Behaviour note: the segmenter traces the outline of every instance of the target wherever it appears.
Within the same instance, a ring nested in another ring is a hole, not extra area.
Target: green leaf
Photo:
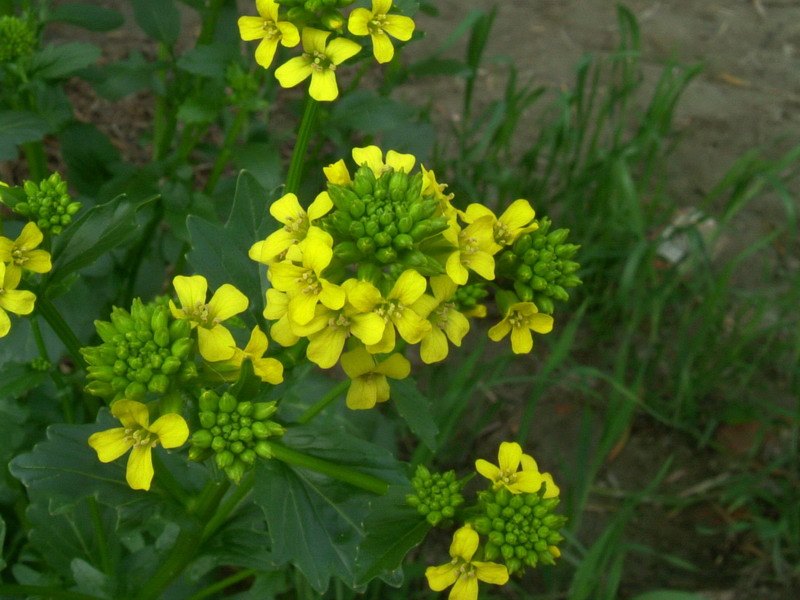
[[[147,61],[140,52],[132,51],[126,59],[108,64],[101,68],[97,68],[89,72],[87,78],[92,84],[99,95],[110,100],[118,100],[150,85],[152,80],[153,74],[158,69],[158,64],[154,61]]]
[[[114,10],[84,3],[73,3],[58,6],[50,10],[46,17],[46,22],[60,22],[72,24],[93,31],[109,31],[121,26],[125,22],[122,14]]]
[[[369,512],[363,523],[366,536],[359,546],[356,560],[357,574],[357,581],[359,585],[365,584],[376,577],[394,573],[402,566],[402,562],[407,553],[422,542],[432,526],[405,502],[406,495],[412,493],[411,486],[391,486],[387,495],[373,500],[370,504]]]
[[[180,31],[181,24],[179,11],[172,0],[132,0],[134,15],[137,23],[146,34],[157,41],[162,42],[172,48],[177,41]]]
[[[120,155],[118,150],[110,141],[107,136],[98,130],[94,125],[75,122],[60,134],[64,159],[69,169],[69,182],[80,192],[89,196],[96,197],[102,185],[112,178],[114,166],[120,161]]]
[[[126,196],[120,196],[109,202],[95,207],[87,211],[59,237],[53,252],[53,269],[48,284],[52,285],[62,280],[71,273],[91,264],[99,257],[127,240],[138,232],[139,226],[135,218],[136,212],[142,207],[156,198],[152,197],[134,203],[127,200]]]
[[[31,72],[38,77],[46,79],[62,79],[70,76],[77,71],[95,63],[100,56],[101,50],[96,46],[78,42],[72,42],[58,46],[48,45],[31,57]]]
[[[22,186],[0,186],[0,202],[12,209],[20,202],[26,201],[26,195]]]
[[[438,428],[432,413],[430,401],[418,389],[415,380],[411,377],[401,380],[391,380],[390,383],[392,399],[401,417],[406,421],[410,428],[432,452],[436,450],[437,444]]]
[[[180,121],[187,123],[194,123],[205,124],[213,122],[219,116],[219,105],[213,97],[205,96],[193,96],[186,99],[180,106],[178,110],[177,117]]]
[[[379,95],[374,90],[359,90],[342,98],[334,107],[332,112],[331,121],[340,127],[346,127],[357,130],[366,134],[377,134],[402,125],[412,119],[415,111],[410,105],[398,102]]]
[[[228,66],[238,55],[238,47],[229,44],[214,43],[200,46],[186,52],[177,61],[177,68],[196,75],[223,80]]]
[[[38,386],[45,379],[45,373],[40,371],[33,370],[28,364],[18,363],[5,363],[0,371],[0,400],[11,399],[18,398],[28,391]]]
[[[330,576],[339,576],[348,586],[355,587],[357,576],[355,563],[358,545],[365,535],[361,523],[365,508],[375,495],[302,468],[288,466],[275,460],[260,462],[257,466],[254,498],[265,514],[272,543],[272,550],[275,562],[291,562],[302,571],[312,586],[322,594],[328,588]],[[409,484],[402,473],[401,465],[385,450],[353,437],[342,428],[320,428],[306,426],[290,430],[283,439],[287,446],[334,463],[367,472],[392,482]]]
[[[5,522],[1,514],[0,517],[0,572],[5,568],[6,564],[5,560],[3,558],[2,550],[4,547],[4,543],[6,531],[6,527]]]
[[[24,143],[37,141],[43,138],[49,131],[49,125],[46,120],[33,113],[20,111],[0,111],[0,161],[16,160],[18,153],[17,146]]]
[[[638,595],[631,600],[706,600],[703,596],[688,592],[664,590],[657,590]]]

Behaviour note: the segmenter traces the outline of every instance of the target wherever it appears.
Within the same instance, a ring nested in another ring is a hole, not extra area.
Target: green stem
[[[203,530],[202,538],[203,542],[213,535],[223,524],[230,514],[250,492],[253,488],[255,479],[253,470],[248,475],[233,492],[229,498],[219,508],[212,517],[206,524]]]
[[[132,248],[125,261],[127,265],[127,282],[125,288],[125,293],[122,304],[128,307],[132,301],[136,282],[139,270],[146,254],[148,248],[151,244],[156,230],[164,216],[164,202],[160,197],[156,202],[153,214],[145,227],[141,237],[135,247]]]
[[[201,547],[202,531],[202,524],[208,521],[216,510],[220,501],[226,492],[229,486],[227,482],[221,483],[210,481],[197,500],[196,504],[190,509],[191,514],[197,516],[197,525],[183,528],[170,552],[162,563],[160,567],[140,590],[136,600],[155,600],[160,597],[162,593],[183,570],[190,561],[194,559]]]
[[[30,318],[31,327],[36,345],[41,357],[50,365],[50,358],[42,335],[37,316],[34,313]],[[65,420],[69,424],[74,424],[74,416],[69,394],[61,393],[60,397]],[[57,367],[51,364],[48,368],[48,373],[59,391],[63,392],[67,389],[67,385]]]
[[[307,455],[273,441],[265,441],[269,447],[273,457],[288,464],[313,470],[337,480],[345,482],[370,492],[380,495],[387,494],[389,483],[377,477],[315,457]]]
[[[47,161],[45,156],[43,143],[40,141],[25,143],[23,147],[28,167],[30,179],[37,184],[47,177]]]
[[[240,108],[233,122],[224,137],[222,149],[218,154],[206,184],[203,191],[209,195],[213,191],[219,178],[231,155],[231,149],[247,119],[248,112]]]
[[[330,390],[318,401],[304,412],[299,418],[297,422],[301,424],[305,424],[311,421],[319,413],[341,396],[341,395],[350,386],[351,381],[349,379],[340,382]]]
[[[152,452],[152,456],[155,470],[155,475],[156,485],[164,490],[178,502],[185,507],[190,503],[190,495],[185,492],[183,488],[164,464],[158,452]]]
[[[189,597],[189,600],[201,600],[217,592],[225,589],[243,580],[256,574],[258,572],[254,569],[245,569],[220,581]]]
[[[302,173],[305,161],[305,157],[308,144],[317,114],[318,102],[307,95],[303,113],[299,127],[296,141],[287,176],[285,189],[286,193],[297,193],[299,190]]]
[[[158,94],[156,100],[154,120],[153,153],[153,161],[156,162],[164,158],[174,129],[174,117],[169,115],[169,104],[166,95]],[[170,51],[168,46],[161,41],[158,45],[157,57],[160,62],[167,61],[171,59]],[[166,88],[167,82],[167,69],[163,67],[157,75],[161,81],[162,86]]]
[[[97,597],[85,594],[52,587],[27,585],[7,584],[0,584],[0,597],[7,597],[7,595],[18,596],[36,596],[48,598],[62,598],[70,600],[103,600]]]
[[[79,368],[85,369],[86,365],[80,353],[81,343],[77,337],[57,309],[43,293],[37,294],[36,306],[36,310],[47,322],[65,346]]]
[[[88,499],[89,506],[100,563],[100,567],[102,572],[109,575],[112,574],[111,564],[106,541],[105,533],[99,508],[97,501],[92,495]]]
[[[219,16],[220,10],[227,0],[211,0],[210,4],[203,19],[202,28],[197,40],[196,46],[210,44],[213,40]]]

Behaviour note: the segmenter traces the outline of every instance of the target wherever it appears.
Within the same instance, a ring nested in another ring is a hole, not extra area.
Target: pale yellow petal
[[[283,365],[279,360],[272,358],[258,358],[253,361],[254,373],[263,381],[273,385],[277,385],[283,382]]]
[[[104,463],[112,462],[123,455],[133,446],[133,441],[126,435],[124,426],[92,434],[88,439],[88,443],[97,453],[99,460]]]
[[[374,372],[382,374],[395,379],[403,379],[409,376],[411,369],[410,362],[402,355],[397,353],[390,356],[375,367]]]
[[[309,89],[310,96],[316,100],[322,102],[334,101],[338,96],[338,88],[334,71],[324,68],[321,72],[313,71],[311,74],[311,83]]]
[[[326,44],[326,39],[330,36],[330,32],[320,30],[309,27],[305,27],[302,31],[302,41],[304,50],[312,55],[315,51],[325,54]]]
[[[451,591],[448,600],[477,600],[478,596],[478,580],[474,577],[468,577],[463,575],[458,578]]]
[[[285,88],[289,88],[293,87],[309,77],[312,73],[312,69],[307,58],[300,56],[291,59],[276,69],[275,76],[281,86]]]
[[[27,252],[26,255],[27,260],[24,263],[24,268],[27,270],[38,273],[44,273],[49,272],[52,268],[51,259],[51,255],[45,250],[38,249]]]
[[[425,572],[429,587],[434,591],[441,591],[454,584],[458,577],[459,573],[457,565],[451,562],[441,565],[428,567]]]
[[[511,337],[512,351],[516,354],[525,354],[531,352],[533,345],[533,340],[530,329],[523,327],[513,327],[511,331]]]
[[[344,186],[349,185],[352,181],[349,171],[343,158],[338,161],[322,169],[328,181],[333,184]]]
[[[249,356],[255,358],[261,358],[268,348],[268,339],[265,333],[264,333],[257,324],[252,330],[250,338],[244,350],[244,353]]]
[[[379,31],[371,34],[371,38],[373,45],[373,54],[378,63],[383,64],[390,62],[394,56],[394,48],[389,36],[382,31]]]
[[[497,481],[500,477],[500,469],[495,465],[483,459],[478,459],[475,463],[475,467],[477,472],[484,477],[492,481]]]
[[[429,364],[442,361],[446,358],[449,352],[449,348],[446,337],[442,330],[434,326],[428,334],[422,339],[420,347],[420,355],[423,362]]]
[[[543,476],[537,472],[531,471],[522,471],[517,473],[516,480],[509,488],[516,493],[536,493],[541,487],[543,480]]]
[[[399,15],[387,15],[384,22],[385,24],[383,28],[386,33],[399,40],[403,41],[407,41],[411,38],[415,28],[415,23],[410,17]]]
[[[346,339],[346,331],[340,327],[326,327],[311,337],[307,352],[307,358],[319,366],[326,369],[333,367],[340,358]]]
[[[276,26],[279,30],[281,34],[280,38],[280,42],[284,47],[288,47],[290,48],[296,46],[300,41],[300,35],[298,29],[294,24],[284,21],[276,22]]]
[[[509,574],[506,566],[495,563],[489,562],[474,561],[470,564],[475,568],[475,573],[478,580],[497,585],[503,585],[507,583],[509,579]]]
[[[497,342],[503,339],[510,332],[512,328],[510,324],[507,319],[505,319],[489,329],[488,334],[489,338],[493,341]]]
[[[338,38],[331,41],[328,45],[325,52],[333,64],[338,65],[357,54],[361,50],[361,46],[354,41],[344,38]]]
[[[295,222],[299,219],[304,219],[306,215],[305,211],[301,206],[297,197],[294,193],[288,193],[270,205],[269,210],[270,214],[277,220],[285,225],[291,224]]]
[[[126,479],[130,487],[134,489],[149,490],[154,473],[151,448],[142,446],[133,449],[127,463],[126,475]]]
[[[386,164],[391,167],[396,171],[402,171],[409,174],[414,167],[416,159],[412,154],[403,154],[390,149],[386,156]]]
[[[499,219],[511,232],[522,228],[530,224],[535,217],[535,212],[528,201],[524,199],[518,199],[513,202],[504,212]]]
[[[449,551],[451,557],[456,558],[461,558],[466,562],[470,562],[478,547],[479,543],[479,537],[469,524],[458,529],[455,533]]]
[[[29,314],[33,311],[36,298],[34,293],[26,290],[6,289],[0,293],[0,307],[10,312],[20,315],[25,315]]]
[[[498,463],[500,470],[512,473],[516,472],[519,467],[522,455],[522,448],[517,442],[502,442],[499,448],[498,455]]]
[[[191,277],[181,276],[176,276],[173,280],[173,284],[183,309],[191,309],[197,306],[205,304],[207,292],[207,281],[204,276],[196,275]]]
[[[147,428],[149,425],[149,412],[147,406],[141,402],[125,399],[121,399],[113,403],[111,410],[112,415],[120,421],[124,427],[130,428],[139,427]]]
[[[376,344],[382,339],[386,324],[380,316],[373,312],[360,314],[349,317],[351,322],[350,329],[351,333],[365,344],[368,345]]]
[[[372,17],[372,13],[368,10],[364,8],[356,8],[350,15],[348,21],[348,30],[354,35],[361,36],[365,36],[369,34],[368,24]]]
[[[383,153],[376,145],[371,145],[363,148],[354,148],[352,151],[352,156],[355,163],[359,166],[367,166],[372,170],[376,177],[378,177],[382,174],[384,165],[383,160]]]
[[[188,425],[181,415],[173,413],[169,413],[161,416],[149,427],[150,431],[158,436],[159,443],[165,448],[175,448],[184,444],[188,438],[189,432]]]
[[[217,319],[221,322],[246,310],[250,301],[244,294],[231,284],[223,284],[214,294],[208,304],[210,315],[212,319]]]
[[[16,241],[16,246],[25,251],[31,250],[37,247],[43,241],[43,235],[41,231],[34,222],[28,222],[23,228]]]
[[[420,298],[425,292],[427,285],[425,278],[412,268],[403,272],[392,288],[387,299],[395,299],[405,306],[410,306]]]
[[[348,408],[356,410],[359,409],[369,409],[374,407],[377,401],[377,387],[372,379],[366,380],[362,378],[357,378],[352,381],[346,397],[346,403]]]
[[[237,22],[241,39],[245,41],[250,41],[264,38],[265,34],[264,26],[264,19],[260,17],[250,16],[241,16]]]
[[[219,323],[211,329],[201,327],[197,327],[199,352],[204,359],[208,361],[213,362],[230,359],[234,355],[235,341],[229,330]]]
[[[343,354],[341,358],[341,364],[344,371],[351,379],[355,379],[373,370],[375,366],[375,360],[372,355],[368,353],[365,349],[361,347],[357,349]]]
[[[328,192],[324,191],[317,195],[315,199],[309,207],[308,212],[308,218],[309,222],[312,222],[327,214],[333,207],[333,203]]]

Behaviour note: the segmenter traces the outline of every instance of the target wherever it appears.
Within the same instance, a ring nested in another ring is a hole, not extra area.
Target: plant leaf
[[[8,161],[16,159],[18,154],[17,146],[24,143],[37,141],[43,138],[49,131],[49,125],[46,120],[33,113],[21,111],[0,111],[0,161]]]
[[[174,46],[179,36],[181,26],[180,13],[172,0],[132,0],[134,15],[137,23],[145,33],[157,41],[162,42],[170,47]]]
[[[62,45],[48,45],[31,57],[31,72],[44,79],[60,79],[68,77],[77,71],[95,63],[100,56],[101,50],[96,46],[89,44],[77,42],[72,42]]]
[[[114,10],[85,3],[62,4],[51,9],[47,15],[46,21],[67,23],[93,31],[109,31],[121,26],[125,22],[122,14]]]
[[[438,427],[431,411],[430,401],[419,390],[414,379],[410,377],[402,380],[390,380],[392,399],[401,417],[406,421],[410,428],[423,442],[430,450],[435,451],[437,446]]]

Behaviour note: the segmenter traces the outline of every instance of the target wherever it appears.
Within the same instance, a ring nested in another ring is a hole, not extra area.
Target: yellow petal
[[[208,304],[210,314],[211,318],[223,321],[244,311],[247,309],[249,302],[248,298],[240,291],[231,284],[223,284],[214,294]]]
[[[4,337],[9,333],[11,325],[10,319],[6,311],[0,308],[0,338]]]
[[[546,486],[546,490],[544,496],[546,498],[551,498],[556,497],[560,495],[560,491],[559,487],[555,484],[552,475],[549,473],[543,473],[542,476],[543,482]]]
[[[287,231],[283,228],[280,228],[268,236],[265,240],[258,242],[252,246],[248,255],[252,260],[268,265],[275,261],[280,254],[297,242],[297,236],[292,232]]]
[[[113,403],[111,410],[112,415],[120,421],[124,427],[129,428],[139,427],[148,428],[149,424],[149,412],[147,406],[141,402],[125,399],[121,399]]]
[[[315,314],[315,309],[319,300],[319,295],[313,294],[299,293],[289,302],[288,311],[290,322],[294,322],[300,325],[305,325],[311,321]]]
[[[500,469],[495,465],[483,459],[478,459],[475,463],[476,470],[479,474],[492,481],[497,481],[500,477]]]
[[[277,21],[278,15],[278,6],[275,0],[256,0],[256,8],[260,16],[264,19],[272,21]]]
[[[51,258],[50,254],[44,250],[31,250],[26,253],[27,259],[24,264],[24,268],[30,271],[38,273],[44,273],[48,272],[52,269]]]
[[[440,302],[450,300],[455,294],[457,290],[457,286],[447,275],[440,275],[429,278],[434,297]]]
[[[313,71],[311,74],[311,83],[309,89],[310,96],[316,100],[322,102],[332,101],[338,97],[338,88],[334,71],[324,68],[321,72]]]
[[[518,199],[513,202],[504,212],[499,219],[511,232],[522,228],[530,224],[535,219],[535,212],[528,201],[524,199]]]
[[[173,280],[173,285],[183,308],[190,310],[199,305],[205,304],[207,291],[207,281],[204,276],[196,275],[191,277],[181,276],[176,276]]]
[[[467,223],[471,223],[482,217],[491,217],[492,221],[496,220],[494,213],[487,207],[478,203],[473,203],[468,206],[466,212],[463,213],[464,219]]]
[[[492,584],[499,585],[503,585],[507,583],[509,579],[509,574],[506,566],[491,562],[486,562],[474,561],[470,564],[475,568],[475,572],[477,579]]]
[[[402,41],[408,41],[411,37],[415,28],[415,24],[413,20],[407,16],[397,15],[387,15],[385,18],[383,30],[390,35],[395,38]]]
[[[7,289],[0,293],[0,307],[10,312],[20,315],[25,315],[29,314],[33,311],[36,297],[34,293],[26,290]]]
[[[89,445],[96,450],[99,460],[104,463],[112,462],[126,453],[132,447],[133,443],[127,436],[124,426],[92,434],[88,440]]]
[[[149,490],[154,473],[152,461],[151,447],[140,446],[133,449],[127,463],[126,478],[129,485],[132,489],[136,489]]]
[[[417,159],[411,154],[405,154],[399,153],[393,150],[389,150],[386,157],[386,164],[391,167],[396,171],[402,171],[406,173],[410,173],[414,166]]]
[[[461,253],[457,251],[450,254],[447,259],[445,267],[446,273],[452,280],[454,282],[459,285],[464,285],[467,283],[469,275],[466,268],[461,264]]]
[[[376,305],[380,303],[382,299],[381,293],[375,286],[368,282],[364,281],[360,281],[355,284],[347,288],[347,296],[349,303],[359,311],[364,313],[372,311]]]
[[[158,436],[159,443],[165,448],[175,448],[184,444],[188,438],[189,432],[188,425],[181,415],[173,413],[169,413],[161,416],[149,427],[150,431]]]
[[[272,358],[258,358],[253,361],[254,373],[263,381],[273,385],[277,385],[283,382],[283,365],[279,360]]]
[[[284,21],[276,22],[276,26],[279,30],[281,34],[280,39],[281,44],[285,47],[295,47],[300,41],[300,35],[297,28],[294,24]]]
[[[510,324],[507,319],[505,319],[488,330],[488,334],[489,338],[493,341],[497,342],[503,339],[510,332],[512,328]]]
[[[343,354],[341,358],[341,365],[347,376],[354,380],[363,375],[372,371],[375,366],[375,359],[364,348],[360,347],[357,349]]]
[[[425,572],[429,587],[434,591],[441,591],[454,584],[458,577],[459,572],[456,564],[451,562],[438,566],[428,567]]]
[[[357,43],[351,40],[344,38],[338,38],[331,41],[326,48],[325,52],[333,64],[339,65],[346,60],[354,56],[361,50],[361,46]]]
[[[395,379],[403,379],[409,376],[411,368],[410,363],[402,354],[393,354],[377,365],[373,372],[382,374]]]
[[[364,8],[356,8],[350,15],[348,21],[348,30],[354,35],[361,36],[365,36],[369,34],[368,24],[373,15],[370,11]]]
[[[359,166],[367,165],[372,170],[376,177],[378,177],[382,174],[384,165],[383,160],[383,153],[376,145],[371,145],[363,148],[354,148],[352,151],[352,156],[355,163]]]
[[[511,333],[511,337],[512,351],[516,354],[525,354],[531,352],[533,345],[533,339],[530,330],[524,327],[513,327]]]
[[[303,81],[311,75],[312,71],[309,60],[302,56],[291,59],[276,69],[275,76],[281,86],[285,88],[291,88]]]
[[[456,346],[460,346],[463,338],[469,331],[469,320],[460,312],[455,309],[451,309],[448,313],[448,319],[445,327],[445,331],[450,341]]]
[[[213,362],[230,359],[234,354],[234,350],[236,346],[235,341],[229,330],[219,323],[211,329],[201,327],[197,327],[199,352],[205,360]]]
[[[307,352],[307,358],[319,366],[326,369],[333,367],[337,362],[343,350],[346,339],[346,331],[340,327],[326,327],[311,337]]]
[[[539,472],[538,465],[534,458],[531,456],[524,453],[521,457],[521,464],[523,471],[530,471]]]
[[[264,38],[265,34],[264,26],[264,18],[252,16],[241,16],[237,22],[241,39],[245,41],[250,41]]]
[[[244,353],[249,356],[255,358],[261,358],[268,348],[268,339],[265,333],[264,333],[257,324],[251,332],[251,336],[244,350]]]
[[[469,257],[470,263],[469,268],[482,277],[487,280],[495,280],[495,261],[491,255],[482,251],[477,251]]]
[[[42,232],[34,222],[29,222],[24,227],[16,241],[16,246],[25,251],[31,250],[41,244],[43,237]]]
[[[390,39],[382,30],[371,34],[371,38],[373,45],[373,54],[378,63],[384,64],[390,62],[394,56],[394,48]]]
[[[287,315],[286,315],[272,325],[270,332],[272,339],[282,346],[287,347],[293,346],[295,344],[299,341],[299,337],[292,332]]]
[[[333,310],[338,310],[343,307],[346,299],[346,295],[343,289],[339,286],[321,279],[322,290],[320,294],[320,301],[327,307]]]
[[[281,318],[286,315],[288,308],[289,298],[287,294],[271,288],[266,291],[266,305],[263,314],[264,318],[270,320],[276,320]]]
[[[422,318],[410,309],[402,311],[400,318],[393,314],[392,321],[397,328],[398,334],[407,342],[411,344],[419,343],[422,338],[430,331],[432,327],[430,322]]]
[[[352,181],[349,171],[343,158],[338,161],[322,169],[328,181],[333,184],[344,186],[349,185]]]
[[[373,312],[356,315],[350,317],[351,324],[350,329],[351,333],[365,344],[368,345],[376,344],[382,339],[386,324],[380,316]]]
[[[449,348],[445,334],[437,327],[433,327],[426,337],[422,339],[420,347],[420,355],[423,363],[430,364],[444,360],[447,356],[449,352]]]
[[[375,344],[368,345],[367,348],[368,352],[374,354],[381,354],[390,352],[394,350],[396,343],[396,336],[394,323],[385,323],[384,333],[380,341]]]
[[[410,306],[420,298],[425,292],[427,285],[425,278],[412,268],[403,272],[392,288],[388,296],[389,299],[396,299],[403,305]]]
[[[372,12],[376,15],[386,15],[391,9],[393,2],[392,0],[372,0]]]
[[[304,50],[308,53],[312,54],[316,51],[325,54],[326,46],[326,39],[330,36],[330,32],[323,31],[309,27],[305,27],[302,31],[302,41]]]
[[[479,545],[479,537],[469,524],[458,529],[455,533],[449,551],[451,557],[456,558],[460,558],[466,562],[470,562]]]
[[[352,381],[346,397],[346,403],[348,408],[356,410],[361,409],[369,409],[374,407],[377,401],[377,388],[374,381],[361,378],[357,378]]]
[[[272,64],[278,45],[278,39],[274,38],[270,39],[265,37],[259,44],[255,52],[255,60],[263,68],[268,69]]]
[[[498,455],[498,464],[501,471],[505,471],[512,473],[516,472],[520,464],[522,453],[522,448],[517,442],[502,442],[499,448]]]
[[[270,205],[269,210],[270,214],[277,220],[285,225],[287,225],[306,218],[305,210],[301,206],[295,193],[288,193]]]
[[[375,377],[370,380],[375,384],[376,390],[376,402],[379,403],[388,401],[390,397],[390,387],[386,377],[380,376],[382,377]]]
[[[537,472],[531,471],[522,471],[516,474],[516,481],[508,487],[513,493],[536,493],[541,487],[543,480],[543,476]]]
[[[450,593],[448,600],[477,600],[478,596],[478,580],[474,577],[468,577],[463,575],[459,577]]]
[[[328,213],[333,207],[333,203],[327,191],[323,191],[317,195],[315,199],[309,207],[308,212],[308,218],[309,222],[313,222],[315,220],[320,218]]]
[[[534,331],[541,334],[545,334],[551,332],[554,324],[553,316],[542,313],[537,313],[528,318],[529,327]]]
[[[317,238],[308,238],[305,240],[303,262],[304,266],[312,270],[318,275],[330,264],[333,254],[332,248]]]

